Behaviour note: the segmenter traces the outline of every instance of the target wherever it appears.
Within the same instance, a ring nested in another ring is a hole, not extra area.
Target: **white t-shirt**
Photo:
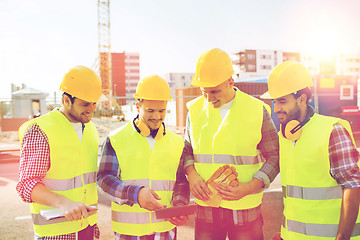
[[[80,123],[71,123],[73,126],[79,138],[80,142],[81,142],[83,134],[82,123],[78,122]]]
[[[234,99],[230,101],[231,102],[226,103],[219,108],[222,120],[224,119],[228,111],[232,104]]]

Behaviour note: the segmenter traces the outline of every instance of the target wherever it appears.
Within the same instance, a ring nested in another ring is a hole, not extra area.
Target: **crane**
[[[99,46],[98,44],[99,52],[99,69],[100,77],[102,81],[102,87],[104,95],[111,99],[112,95],[112,77],[111,79],[112,73],[111,69],[112,67],[111,60],[111,56],[110,25],[110,0],[98,0],[98,36]],[[102,104],[102,108],[108,109],[112,108],[110,102],[106,102]]]

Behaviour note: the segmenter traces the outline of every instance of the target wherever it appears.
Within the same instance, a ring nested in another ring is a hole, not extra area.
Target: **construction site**
[[[345,119],[350,123],[357,145],[360,146],[360,115],[359,100],[360,54],[338,55],[314,58],[300,52],[291,51],[244,49],[230,52],[233,66],[235,70],[234,79],[235,85],[239,90],[259,99],[262,94],[268,91],[267,83],[268,74],[273,67],[282,61],[293,60],[302,63],[309,68],[314,85],[311,89],[313,93],[310,103],[314,108],[316,113]],[[46,114],[61,106],[61,95],[56,88],[49,92],[45,92],[34,88],[29,83],[19,85],[11,84],[11,98],[0,98],[0,192],[2,197],[0,203],[3,207],[0,213],[0,239],[34,239],[33,224],[28,204],[21,201],[16,191],[16,186],[19,176],[20,145],[18,131],[20,126],[27,121]],[[109,133],[114,130],[133,120],[138,114],[135,104],[134,94],[140,78],[140,70],[141,54],[134,52],[112,52],[111,32],[116,30],[111,28],[110,11],[110,0],[97,0],[97,28],[98,38],[97,55],[91,69],[98,74],[102,82],[102,92],[109,100],[98,104],[92,119],[97,129],[99,137],[99,162],[102,145]],[[190,86],[193,72],[173,72],[166,75],[165,79],[170,85],[172,100],[168,102],[166,115],[164,123],[166,127],[180,136],[184,137],[188,111],[186,103],[202,95],[199,87]],[[261,210],[264,220],[264,240],[270,240],[275,233],[280,231],[281,223],[283,219],[283,195],[279,175],[265,192]],[[115,238],[111,225],[111,201],[99,192],[98,217],[101,239],[105,240]],[[194,240],[194,217],[192,214],[185,225],[178,227],[178,240]],[[280,127],[280,123],[274,110],[274,103],[270,100],[262,100],[271,107],[271,117],[278,131]]]

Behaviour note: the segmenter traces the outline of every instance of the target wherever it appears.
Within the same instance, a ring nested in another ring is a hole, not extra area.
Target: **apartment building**
[[[242,50],[232,55],[232,62],[234,67],[235,75],[240,78],[259,77],[266,76],[277,64],[287,60],[291,60],[300,61],[300,53],[289,52],[285,52],[276,50]]]
[[[115,97],[120,98],[120,103],[125,104],[133,101],[134,93],[135,95],[137,85],[140,80],[140,60],[139,53],[133,53],[124,52],[120,53],[111,53],[112,59],[112,73],[113,95]]]

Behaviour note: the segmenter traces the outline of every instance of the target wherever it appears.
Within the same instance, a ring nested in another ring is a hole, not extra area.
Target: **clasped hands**
[[[238,174],[234,166],[230,166],[226,164],[215,171],[213,175],[205,182],[198,174],[190,174],[189,177],[190,187],[191,191],[195,197],[205,202],[210,206],[215,207],[219,207],[221,200],[225,200],[232,201],[238,200],[251,193],[252,193],[250,183],[245,183],[239,182],[237,178]]]

